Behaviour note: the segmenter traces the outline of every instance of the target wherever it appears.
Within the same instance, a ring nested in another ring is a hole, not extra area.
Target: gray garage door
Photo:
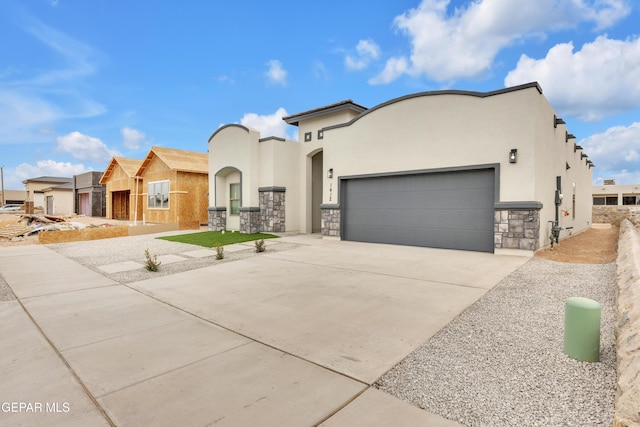
[[[346,179],[342,181],[342,236],[345,240],[493,252],[494,182],[495,169],[476,170],[421,174],[394,175],[368,178]]]

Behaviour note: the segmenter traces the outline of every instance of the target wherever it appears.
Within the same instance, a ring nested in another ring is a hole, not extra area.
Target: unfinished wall
[[[623,427],[640,426],[640,280],[640,231],[627,220],[623,220],[621,224],[617,264],[617,298],[618,320],[616,327],[617,344],[618,378],[615,402],[614,426]]]

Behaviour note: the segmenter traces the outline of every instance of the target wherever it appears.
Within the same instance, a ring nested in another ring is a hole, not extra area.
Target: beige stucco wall
[[[216,132],[209,140],[209,206],[227,206],[226,195],[222,197],[222,193],[216,196],[217,189],[216,184],[216,174],[225,168],[234,168],[242,172],[242,207],[253,207],[258,206],[258,198],[257,189],[259,185],[259,141],[260,135],[258,131],[239,125],[227,125]]]
[[[45,210],[45,213],[52,215],[58,216],[69,215],[73,213],[73,190],[58,190],[52,189],[43,193],[44,199],[45,200],[43,206]],[[47,212],[46,209],[46,201],[47,197],[52,197],[53,205],[53,212]]]
[[[555,221],[555,201],[556,177],[561,176],[563,198],[559,207],[559,224],[563,229],[560,235],[561,239],[589,228],[592,222],[591,211],[591,196],[592,170],[586,165],[586,159],[581,159],[581,150],[574,151],[575,139],[566,140],[566,133],[570,132],[565,125],[561,124],[553,127],[555,111],[543,96],[539,96],[531,101],[535,103],[535,114],[531,117],[535,147],[535,164],[533,176],[535,180],[533,199],[543,203],[544,208],[541,212],[541,219],[540,241],[542,248],[550,246],[551,221]],[[574,219],[573,198],[574,192],[576,203]],[[566,169],[567,163],[570,168]]]
[[[627,184],[625,185],[598,185],[592,187],[592,196],[616,196],[618,200],[618,205],[622,205],[622,196],[640,196],[640,184]]]
[[[258,188],[263,187],[285,187],[285,230],[293,232],[300,231],[300,217],[298,207],[298,202],[300,195],[301,180],[299,155],[300,143],[288,140],[269,139],[259,142],[259,183]],[[257,191],[256,187],[252,191]]]

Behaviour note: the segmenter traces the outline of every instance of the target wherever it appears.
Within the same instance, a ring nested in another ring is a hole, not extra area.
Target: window
[[[169,181],[159,181],[157,182],[152,182],[148,184],[148,208],[152,209],[169,208]]]
[[[640,205],[640,196],[623,196],[622,199],[622,204],[625,205]]]
[[[593,205],[616,205],[618,204],[618,200],[617,196],[594,196],[593,199]]]
[[[240,201],[240,183],[232,183],[229,188],[230,210],[230,215],[239,215]]]

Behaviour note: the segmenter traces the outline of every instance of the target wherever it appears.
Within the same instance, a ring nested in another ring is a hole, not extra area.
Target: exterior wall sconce
[[[509,163],[516,163],[517,161],[517,149],[511,149],[510,153],[509,154]]]
[[[327,170],[327,178],[333,178],[333,169],[331,168]]]

